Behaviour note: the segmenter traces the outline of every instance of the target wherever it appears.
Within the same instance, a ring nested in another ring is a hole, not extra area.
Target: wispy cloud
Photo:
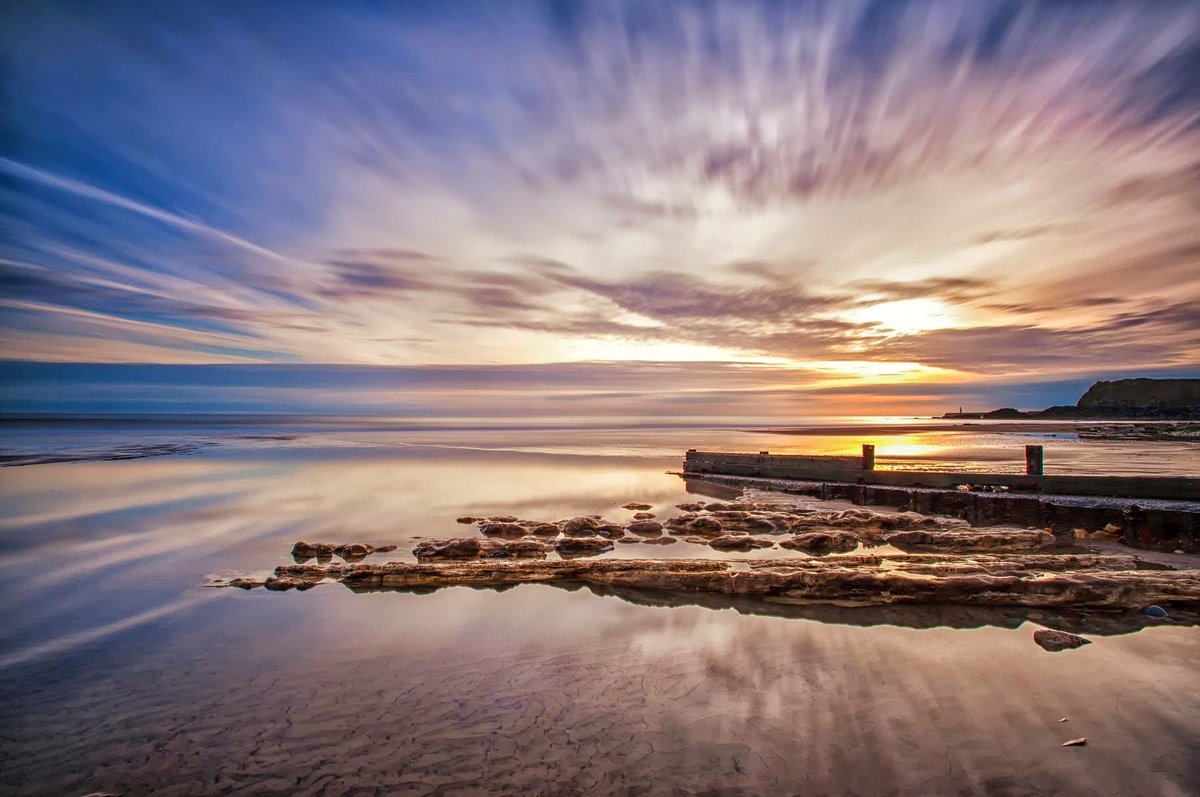
[[[998,371],[1046,381],[1109,368],[1199,368],[1196,307],[1200,297],[1200,96],[1195,79],[1200,42],[1200,8],[1191,2],[1051,4],[882,1],[656,4],[612,2],[426,6],[250,4],[216,13],[205,7],[44,2],[4,7],[0,43],[10,130],[0,166],[1,355],[19,359],[479,365],[629,358],[788,362],[815,385],[840,375],[833,363],[911,363],[980,380]]]

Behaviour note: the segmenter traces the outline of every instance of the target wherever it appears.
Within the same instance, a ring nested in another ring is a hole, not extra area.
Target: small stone
[[[1089,740],[1085,737],[1080,737],[1079,738],[1068,740],[1060,745],[1064,747],[1071,746],[1085,746]]]
[[[1169,617],[1168,613],[1160,606],[1156,605],[1152,605],[1143,609],[1143,613],[1148,616],[1154,618],[1165,619]]]
[[[1181,549],[1175,549],[1172,553],[1180,555],[1185,554],[1185,551]]]
[[[652,505],[641,503],[635,503],[631,502],[624,505],[623,508],[629,510],[637,510],[642,511],[651,509]]]
[[[1033,633],[1034,642],[1049,652],[1058,652],[1064,650],[1077,648],[1092,643],[1083,637],[1065,632],[1048,629],[1039,629]]]
[[[639,512],[636,512],[633,516],[635,520],[651,520],[655,518],[655,514],[648,512],[643,511]]]

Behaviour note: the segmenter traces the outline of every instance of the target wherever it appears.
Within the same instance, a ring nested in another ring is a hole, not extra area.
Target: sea
[[[1047,472],[1200,475],[1200,443],[1083,439],[1061,423],[1014,432],[971,428],[928,430],[929,418],[539,419],[234,416],[58,417],[0,419],[0,793],[17,795],[158,794],[775,794],[1184,795],[1200,793],[1200,630],[1168,622],[1117,630],[1084,617],[1067,619],[1094,644],[1050,654],[1031,642],[1032,631],[1054,623],[1037,611],[940,608],[773,607],[759,603],[685,602],[530,584],[502,591],[452,588],[429,593],[355,593],[335,583],[290,593],[209,588],[213,579],[270,573],[298,540],[399,545],[387,558],[408,558],[419,540],[473,534],[456,517],[508,514],[547,521],[589,513],[627,521],[626,502],[646,503],[663,520],[683,501],[733,499],[736,491],[679,477],[685,449],[851,455],[873,442],[879,468],[1020,471],[1025,443],[1045,445]],[[653,556],[711,555],[705,547],[683,543],[655,548]],[[649,556],[641,545],[606,555]]]

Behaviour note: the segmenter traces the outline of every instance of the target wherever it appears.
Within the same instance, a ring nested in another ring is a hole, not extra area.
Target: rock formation
[[[585,584],[683,595],[700,594],[752,597],[775,603],[831,602],[865,605],[920,603],[953,603],[970,605],[1087,608],[1130,608],[1163,603],[1200,601],[1200,570],[1133,569],[1131,557],[1091,555],[985,555],[969,556],[919,555],[890,557],[853,555],[843,557],[746,560],[736,564],[714,560],[637,560],[617,559],[508,561],[499,560],[333,565],[294,564],[280,567],[264,586],[272,590],[303,589],[330,578],[358,591],[433,589],[451,586],[494,588],[530,583],[569,585]],[[563,538],[555,545],[567,548],[612,545],[611,541],[595,538]]]

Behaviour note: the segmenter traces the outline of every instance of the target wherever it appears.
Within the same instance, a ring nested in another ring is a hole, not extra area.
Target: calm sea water
[[[504,592],[451,589],[431,594],[355,594],[336,584],[283,594],[205,589],[209,576],[270,571],[298,539],[398,544],[403,558],[420,538],[469,534],[456,515],[508,513],[547,520],[591,512],[624,519],[626,501],[650,502],[663,517],[691,493],[674,471],[685,448],[853,453],[863,440],[855,436],[784,437],[727,428],[672,428],[637,420],[613,428],[564,424],[422,426],[372,420],[237,419],[214,422],[7,424],[1,446],[10,460],[44,462],[0,469],[0,735],[0,792],[16,794],[383,794],[414,793],[1195,794],[1200,789],[1200,635],[1194,627],[1157,626],[1130,633],[1093,628],[1095,645],[1051,655],[1034,646],[1026,613],[821,608],[785,611],[751,604],[664,605],[656,598],[526,586]],[[964,467],[983,461],[1018,464],[1022,435],[921,433],[874,438],[883,459]],[[1048,463],[1100,472],[1197,469],[1188,446],[1100,443],[1056,436],[1046,439]],[[652,551],[641,556],[686,555],[682,543]],[[1090,738],[1085,748],[1058,747],[1076,735]]]

